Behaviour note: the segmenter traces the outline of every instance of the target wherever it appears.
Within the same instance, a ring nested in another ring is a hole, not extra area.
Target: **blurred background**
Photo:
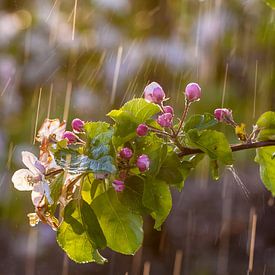
[[[207,160],[203,161],[186,182],[182,192],[173,191],[173,209],[161,232],[154,231],[152,219],[146,217],[144,226],[145,234],[144,245],[134,257],[120,255],[106,250],[103,254],[111,260],[104,267],[94,264],[78,265],[67,259],[55,241],[55,233],[46,224],[30,229],[26,215],[33,210],[29,193],[16,191],[11,184],[11,173],[22,166],[21,151],[26,150],[38,153],[38,145],[33,145],[34,133],[46,117],[70,120],[76,116],[86,120],[107,120],[105,114],[113,108],[118,108],[132,97],[141,95],[146,84],[151,81],[157,81],[162,85],[176,111],[180,116],[184,101],[183,91],[187,83],[195,81],[201,84],[203,95],[201,101],[193,105],[190,113],[212,112],[216,108],[222,106],[233,109],[235,121],[246,123],[249,130],[263,111],[275,110],[275,12],[262,1],[256,0],[67,0],[0,0],[0,244],[0,274],[157,274],[189,275],[236,274],[275,274],[275,208],[273,199],[263,186],[259,178],[258,167],[253,161],[255,154],[254,150],[235,153],[235,170],[226,170],[222,172],[220,180],[215,182],[210,179]],[[222,130],[226,132],[232,143],[237,142],[230,128],[225,126]],[[248,196],[244,193],[243,188],[248,189]]]

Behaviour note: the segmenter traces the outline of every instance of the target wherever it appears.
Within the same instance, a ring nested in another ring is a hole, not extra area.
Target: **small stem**
[[[56,175],[64,171],[64,169],[60,168],[62,169],[58,169],[50,172],[44,175],[47,176],[45,177],[52,176]]]
[[[258,148],[270,146],[275,146],[275,140],[269,140],[265,141],[261,141],[252,143],[240,144],[235,145],[231,145],[231,148],[232,152],[240,151],[254,148]],[[203,151],[199,149],[195,149],[189,148],[184,147],[178,155],[180,157],[196,154],[203,153]]]
[[[189,110],[189,108],[191,104],[191,103],[186,100],[185,103],[185,107],[180,121],[180,125],[179,125],[178,129],[175,134],[175,137],[177,137],[181,129],[185,119]]]
[[[172,137],[172,135],[164,131],[162,131],[152,126],[148,125],[147,126],[149,127],[150,131],[155,132],[159,134],[167,136]]]

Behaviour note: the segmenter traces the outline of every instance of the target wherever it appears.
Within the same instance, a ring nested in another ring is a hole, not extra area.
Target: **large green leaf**
[[[273,9],[275,9],[275,0],[263,0],[265,3]]]
[[[122,192],[118,193],[118,197],[120,202],[131,210],[137,213],[144,214],[148,212],[148,210],[143,206],[142,201],[144,186],[144,180],[142,177],[136,176],[129,176],[125,181],[125,188]]]
[[[170,211],[172,207],[172,199],[170,190],[168,185],[163,181],[153,178],[151,178],[147,177],[144,185],[143,202],[144,206],[151,210],[151,214],[154,219],[155,219],[155,223],[154,228],[158,230],[160,230],[162,224],[165,220],[170,212]]]
[[[119,252],[123,254],[132,255],[139,249],[142,243],[143,239],[143,231],[142,226],[143,222],[141,216],[134,213],[125,206],[121,204],[116,193],[113,189],[109,189],[108,191],[100,195],[92,201],[92,207],[98,219],[107,241],[107,245],[113,250]]]
[[[268,111],[261,115],[256,124],[260,129],[260,131],[257,138],[259,140],[275,140],[275,112]]]
[[[199,161],[203,158],[203,154],[198,154],[194,156],[184,158],[186,159],[182,161],[174,151],[171,151],[167,156],[161,167],[157,176],[156,177],[160,180],[164,181],[168,184],[174,186],[180,191],[181,191],[184,185],[184,182],[189,174],[193,168],[195,168]]]
[[[71,259],[78,263],[96,262],[102,264],[107,260],[101,256],[97,250],[97,248],[104,248],[106,245],[106,240],[101,229],[97,219],[93,211],[89,205],[85,201],[81,200],[79,201],[71,201],[65,208],[64,215],[64,219],[60,225],[57,232],[57,241],[60,246],[67,254]]]
[[[146,101],[142,98],[138,98],[132,100],[128,102],[118,110],[113,110],[109,113],[107,115],[113,119],[116,123],[115,128],[115,135],[113,140],[115,145],[117,146],[121,145],[130,140],[136,136],[136,128],[140,123],[144,123],[148,120],[154,115],[160,112],[160,107],[157,105]]]
[[[218,123],[217,121],[212,114],[206,113],[203,115],[201,115],[197,114],[190,117],[185,123],[184,127],[184,131],[187,132],[192,129],[204,130],[211,127],[216,125]]]
[[[271,147],[258,148],[256,151],[256,156],[255,160],[260,166],[260,175],[263,182],[267,189],[271,191],[274,197],[275,195],[275,158],[273,157],[275,152],[275,146],[271,146]]]
[[[223,164],[227,165],[231,165],[233,161],[231,148],[224,134],[220,132],[213,130],[207,130],[199,131],[195,129],[188,131],[188,143],[193,147],[201,149],[204,152],[212,159],[221,161]]]
[[[101,180],[95,179],[92,173],[89,173],[83,177],[82,184],[81,194],[83,199],[84,200],[89,204],[91,203],[93,199],[105,191],[104,188],[104,182]]]

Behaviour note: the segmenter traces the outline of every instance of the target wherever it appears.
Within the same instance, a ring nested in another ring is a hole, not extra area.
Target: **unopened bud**
[[[137,160],[136,164],[139,169],[140,172],[144,172],[148,170],[150,165],[150,160],[148,156],[144,154],[140,156],[139,156]]]
[[[69,144],[74,143],[79,139],[77,137],[73,132],[69,131],[65,131],[63,135],[63,139],[67,139]]]
[[[190,102],[194,102],[200,100],[201,94],[201,90],[200,86],[196,83],[190,83],[186,86],[185,91],[185,96],[187,101]]]
[[[132,158],[133,154],[132,150],[130,148],[124,147],[124,149],[123,147],[119,153],[120,157],[123,159],[124,159],[128,160]]]
[[[235,125],[235,122],[234,122],[232,114],[232,110],[224,108],[217,108],[219,109],[215,109],[214,114],[215,119],[219,121],[220,122],[224,122],[228,124]]]
[[[163,107],[164,113],[169,113],[173,115],[174,115],[174,111],[173,107],[169,106],[165,106]]]
[[[82,119],[76,118],[72,121],[71,125],[73,130],[77,132],[83,132],[84,126],[84,121],[80,120]]]
[[[114,180],[112,184],[112,185],[114,188],[116,192],[122,192],[124,190],[125,186],[124,182],[119,180]]]
[[[171,113],[165,113],[163,114],[158,116],[157,122],[160,126],[165,127],[170,127],[172,126],[173,116]]]
[[[141,124],[137,127],[136,132],[138,136],[143,136],[147,135],[149,129],[147,125],[145,124]]]
[[[151,83],[145,87],[144,92],[144,96],[147,101],[150,102],[154,103],[159,104],[165,99],[165,94],[162,88],[158,83],[154,82]]]

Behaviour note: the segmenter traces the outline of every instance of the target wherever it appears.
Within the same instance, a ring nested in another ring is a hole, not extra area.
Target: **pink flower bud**
[[[80,120],[82,119],[76,118],[72,121],[71,125],[73,130],[77,132],[82,132],[84,128],[84,121]]]
[[[186,100],[190,102],[194,102],[200,100],[201,94],[201,90],[200,86],[196,83],[190,83],[186,86],[185,93]]]
[[[165,113],[163,114],[158,116],[157,122],[160,126],[165,127],[171,127],[172,125],[173,115],[170,113]]]
[[[73,132],[69,131],[65,131],[63,135],[63,139],[67,139],[69,144],[74,143],[79,139],[77,137]]]
[[[233,124],[231,123],[235,121],[233,121],[232,110],[224,108],[217,108],[219,109],[215,109],[214,114],[215,118],[220,122],[224,122],[229,124]]]
[[[140,172],[144,172],[148,170],[150,165],[150,160],[148,156],[144,154],[140,156],[139,156],[137,160],[136,164],[140,171]]]
[[[159,104],[165,99],[165,94],[162,88],[158,83],[154,82],[151,83],[145,87],[144,92],[144,96],[147,101],[150,102],[154,103]]]
[[[173,107],[169,106],[165,106],[163,107],[164,113],[169,113],[173,115],[174,115],[174,111]]]
[[[124,182],[119,180],[114,180],[112,184],[112,185],[114,188],[116,192],[122,192],[124,190],[125,186]]]
[[[123,159],[124,159],[128,160],[132,158],[133,154],[132,150],[130,148],[124,147],[124,149],[123,147],[119,153],[120,157]]]
[[[141,124],[137,127],[136,132],[138,136],[143,136],[147,135],[149,129],[147,125],[145,124]]]

